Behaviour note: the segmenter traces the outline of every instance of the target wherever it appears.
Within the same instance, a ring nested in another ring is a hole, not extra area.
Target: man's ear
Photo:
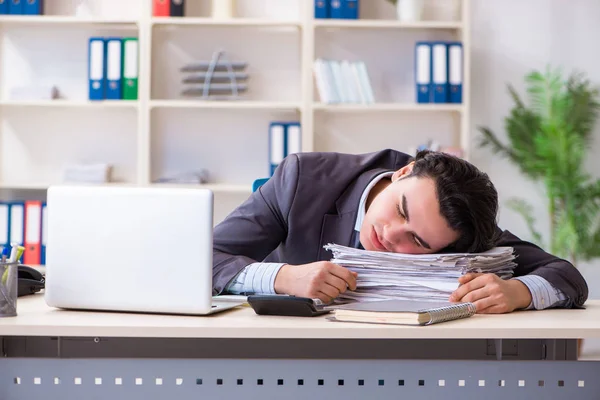
[[[414,165],[414,161],[410,162],[410,163],[396,171],[394,173],[392,176],[392,182],[394,182],[401,178],[408,176],[412,172]]]

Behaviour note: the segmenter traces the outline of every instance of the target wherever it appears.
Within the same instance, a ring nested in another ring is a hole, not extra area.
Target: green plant
[[[576,264],[578,260],[588,260],[600,256],[600,180],[593,180],[585,170],[584,164],[586,153],[590,147],[591,135],[600,107],[598,100],[599,92],[582,73],[572,73],[565,81],[560,70],[548,67],[544,73],[533,71],[525,77],[530,105],[526,105],[512,86],[508,84],[508,90],[514,103],[509,115],[505,118],[505,128],[510,144],[504,145],[489,128],[479,127],[482,137],[480,146],[487,147],[516,164],[522,173],[532,180],[542,182],[547,197],[548,215],[550,223],[549,242],[551,252]],[[532,234],[534,242],[543,247],[542,234],[536,230],[532,206],[523,199],[511,199],[507,205],[523,216]]]
[[[395,6],[397,5],[397,0],[385,0],[387,1]]]

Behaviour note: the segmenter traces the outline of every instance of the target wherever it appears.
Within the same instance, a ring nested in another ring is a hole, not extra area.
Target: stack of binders
[[[419,103],[462,103],[463,61],[463,47],[461,42],[436,42],[422,41],[416,43],[415,50],[415,73],[416,101]]]
[[[0,15],[43,15],[43,0],[0,0]]]
[[[45,202],[27,200],[29,201],[0,202],[0,247],[10,246],[12,243],[26,247],[21,262],[30,265],[45,265],[47,236],[47,210]]]
[[[185,14],[185,0],[153,0],[153,16],[158,17],[183,17]]]
[[[315,11],[313,16],[317,19],[359,19],[359,0],[314,0]]]
[[[89,41],[89,67],[88,71],[89,85],[89,99],[94,101],[101,100],[137,100],[138,94],[139,55],[137,38],[99,37],[91,37]]]
[[[270,123],[269,130],[269,156],[270,172],[269,176],[272,176],[275,170],[285,157],[292,154],[301,152],[302,144],[301,126],[299,122],[279,122],[275,121]]]

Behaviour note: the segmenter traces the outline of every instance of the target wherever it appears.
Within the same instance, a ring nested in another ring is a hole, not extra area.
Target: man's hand
[[[460,287],[453,292],[449,300],[452,302],[471,302],[475,304],[477,309],[477,313],[508,313],[518,309],[528,307],[532,300],[532,296],[527,286],[518,280],[513,279],[509,280],[504,280],[492,273],[468,273],[459,278]]]
[[[308,264],[300,265],[292,265],[286,264],[280,269],[275,279],[274,288],[277,293],[282,293],[301,297],[318,298],[325,303],[329,303],[341,293],[345,292],[347,289],[356,290],[356,280],[357,274],[345,268],[333,263],[325,261],[321,261]]]

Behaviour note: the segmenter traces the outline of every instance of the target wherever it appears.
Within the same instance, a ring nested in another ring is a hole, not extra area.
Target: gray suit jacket
[[[322,247],[329,243],[351,246],[360,197],[368,184],[376,175],[386,171],[394,171],[408,164],[411,159],[409,155],[392,150],[385,150],[377,152],[359,155],[315,152],[295,154],[286,158],[267,182],[224,220],[215,227],[213,253],[213,294],[221,294],[231,280],[246,266],[255,262],[282,262],[292,264],[302,264],[331,259],[332,255]],[[568,262],[550,255],[535,245],[521,240],[507,231],[503,231],[498,246],[513,246],[517,257],[516,276],[531,274],[540,275],[564,293],[568,298],[567,307],[580,307],[587,300],[588,286],[579,271]]]

